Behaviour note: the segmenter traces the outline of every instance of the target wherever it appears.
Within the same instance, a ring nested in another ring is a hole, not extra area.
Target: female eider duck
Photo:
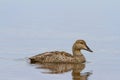
[[[93,52],[87,45],[85,41],[83,40],[77,40],[73,45],[72,49],[73,55],[70,54],[66,52],[62,51],[57,51],[47,52],[33,56],[34,57],[29,58],[31,63],[84,63],[86,61],[84,56],[81,52],[81,50],[86,50],[90,52]]]

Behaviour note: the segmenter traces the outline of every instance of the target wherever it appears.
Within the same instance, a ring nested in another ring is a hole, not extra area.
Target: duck
[[[69,52],[61,51],[56,51],[46,52],[33,56],[29,58],[31,64],[32,63],[82,63],[86,62],[86,60],[84,56],[81,52],[81,50],[85,50],[91,52],[93,52],[87,45],[85,41],[80,39],[78,40],[76,40],[73,45],[72,48],[72,53],[74,54],[67,53]]]

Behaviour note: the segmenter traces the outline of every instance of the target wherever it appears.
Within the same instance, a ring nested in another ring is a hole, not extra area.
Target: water
[[[90,0],[92,1],[71,1],[65,0],[56,1],[52,0],[52,1],[47,0],[45,1],[38,1],[40,0],[32,1],[22,0],[18,1],[12,0],[11,1],[7,0],[1,0],[0,3],[0,60],[0,80],[81,80],[87,80],[85,79],[92,80],[119,80],[120,68],[120,31],[119,24],[120,19],[119,2],[118,0],[110,1],[106,0],[98,1]],[[48,51],[55,51],[53,50],[65,51],[71,53],[71,49],[73,42],[78,39],[84,39],[88,45],[94,52],[90,53],[86,51],[81,51],[85,56],[87,60],[87,63],[78,65],[68,64],[39,64],[35,65],[29,63],[28,57],[41,53]]]

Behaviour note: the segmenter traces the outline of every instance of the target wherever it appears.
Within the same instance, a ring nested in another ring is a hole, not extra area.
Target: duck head
[[[85,50],[91,52],[93,52],[87,45],[85,41],[83,40],[77,40],[74,44],[73,46],[73,50]]]

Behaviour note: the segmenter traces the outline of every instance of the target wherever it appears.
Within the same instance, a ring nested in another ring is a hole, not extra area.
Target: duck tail
[[[29,58],[30,60],[31,65],[32,64],[36,63],[36,60],[33,58]]]

